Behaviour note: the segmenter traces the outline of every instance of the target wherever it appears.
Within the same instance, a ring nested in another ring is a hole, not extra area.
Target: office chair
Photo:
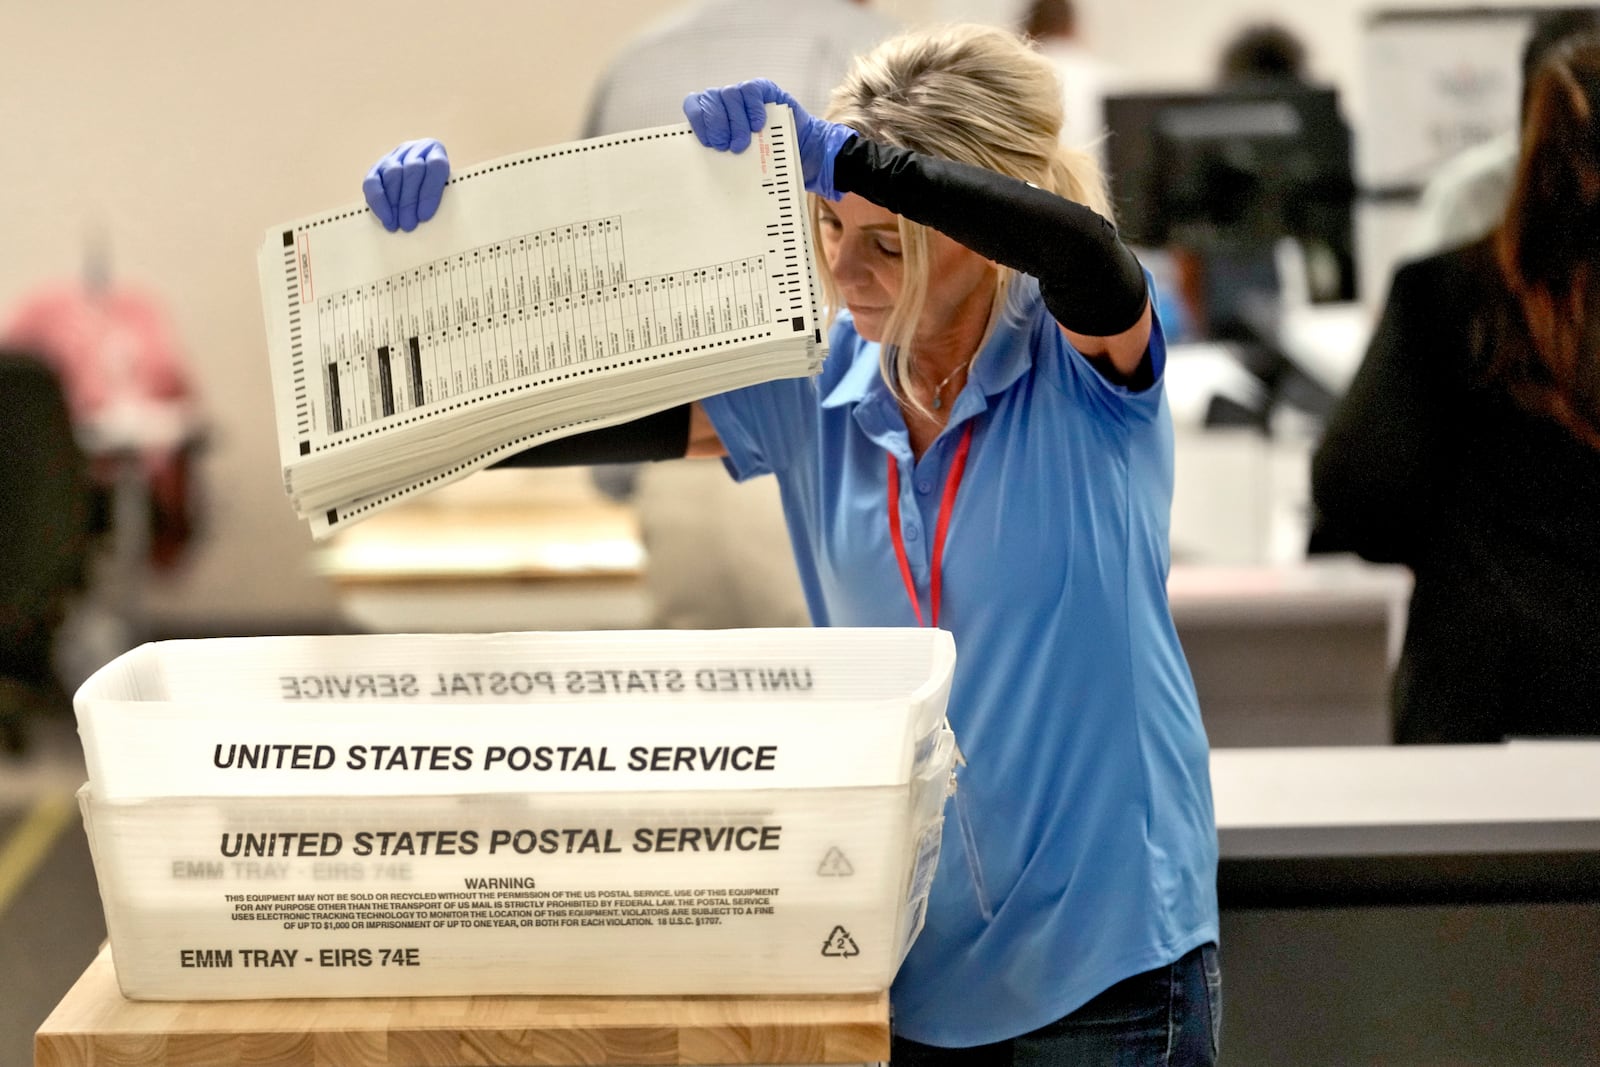
[[[0,350],[0,446],[5,454],[0,466],[0,749],[15,753],[24,749],[28,718],[70,710],[70,699],[62,690],[52,666],[53,641],[73,597],[86,583],[91,538],[92,500],[87,461],[75,439],[60,380],[44,361],[25,352]]]

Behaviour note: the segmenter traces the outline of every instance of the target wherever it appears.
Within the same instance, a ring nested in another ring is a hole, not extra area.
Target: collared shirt
[[[950,424],[919,461],[913,459],[902,414],[878,372],[878,346],[858,337],[847,314],[836,323],[825,368],[819,378],[772,382],[704,400],[737,478],[776,473],[813,620],[819,625],[917,626],[890,539],[887,453],[896,456],[901,480],[892,488],[909,562],[926,616],[933,534],[952,455],[966,423],[974,434],[944,547],[940,625],[954,633],[958,657],[948,715],[968,762],[946,814],[942,853],[923,929],[892,989],[896,1033],[933,1045],[966,1046],[1014,1037],[1063,1016],[1123,978],[1160,966],[1217,937],[1216,850],[1206,743],[1192,683],[1167,605],[1168,527],[1173,476],[1172,432],[1161,378],[1166,352],[1158,323],[1150,345],[1158,383],[1137,394],[1107,382],[1074,350],[1041,302],[1036,281],[1020,277],[951,410]]]
[[[583,132],[585,137],[685,121],[680,105],[686,93],[754,78],[769,78],[788,91],[810,112],[819,114],[854,59],[897,31],[896,22],[866,5],[844,0],[713,0],[681,11],[629,43],[612,63],[593,93]]]

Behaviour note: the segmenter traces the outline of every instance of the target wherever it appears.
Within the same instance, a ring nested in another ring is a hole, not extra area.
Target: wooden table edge
[[[856,1063],[888,1060],[889,1041],[887,992],[805,996],[561,997],[459,997],[204,1001],[131,1001],[120,993],[109,947],[105,946],[35,1032],[34,1067],[104,1067],[111,1064],[194,1065],[245,1060],[311,1067],[331,1062],[328,1049],[338,1046],[340,1067],[461,1067],[513,1063],[599,1067],[622,1064],[677,1066],[695,1064]],[[214,1019],[259,1014],[259,1023],[216,1025]],[[580,1019],[563,1022],[563,1011]]]

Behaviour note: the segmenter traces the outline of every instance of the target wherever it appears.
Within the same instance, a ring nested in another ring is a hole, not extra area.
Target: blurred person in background
[[[198,526],[199,500],[195,465],[203,440],[198,397],[191,370],[165,305],[144,288],[112,277],[104,237],[90,241],[82,277],[46,283],[25,294],[0,328],[0,344],[38,359],[58,378],[78,451],[84,457],[87,534],[80,562],[82,592],[52,618],[52,672],[69,693],[101,665],[144,640],[142,601],[147,578],[175,574],[192,550]]]
[[[1267,401],[1257,417],[1266,425],[1289,406],[1317,417],[1331,405],[1332,395],[1296,360],[1283,326],[1304,304],[1352,301],[1355,295],[1353,204],[1355,194],[1350,133],[1331,88],[1310,81],[1305,44],[1294,32],[1276,21],[1246,24],[1226,42],[1218,54],[1215,88],[1156,128],[1154,155],[1162,164],[1147,171],[1148,200],[1165,226],[1152,236],[1166,244],[1195,336],[1228,343],[1240,363],[1261,381]]]
[[[0,348],[0,425],[6,434],[7,462],[0,470],[0,599],[0,755],[23,751],[32,719],[69,713],[71,703],[55,663],[61,627],[86,587],[93,528],[88,462],[76,440],[60,376],[35,352]]]
[[[199,439],[198,399],[191,371],[166,307],[146,289],[112,278],[105,241],[97,238],[88,248],[83,278],[47,283],[24,295],[0,329],[0,344],[39,354],[61,378],[75,431],[89,459],[97,494],[98,525],[110,532],[119,480],[129,473],[145,497],[145,528],[138,531],[142,559],[159,572],[177,568],[196,530],[192,462]]]
[[[1072,0],[1031,0],[1023,13],[1019,29],[1053,64],[1062,87],[1063,101],[1062,142],[1073,149],[1096,152],[1104,166],[1103,142],[1107,134],[1103,97],[1123,79],[1115,67],[1096,55],[1085,43],[1079,27],[1077,11]]]
[[[1486,236],[1502,219],[1510,196],[1519,157],[1520,130],[1513,129],[1464,150],[1444,162],[1422,190],[1407,258],[1419,257],[1461,246]],[[1536,18],[1521,57],[1521,122],[1526,122],[1532,78],[1540,63],[1559,43],[1575,35],[1600,32],[1600,7],[1546,12]]]
[[[1217,81],[1222,87],[1245,88],[1266,84],[1304,84],[1308,81],[1306,48],[1300,38],[1286,27],[1276,22],[1251,23],[1240,30],[1224,45],[1218,60]]]
[[[680,122],[684,119],[678,103],[684,95],[710,84],[727,84],[763,75],[781,81],[805,107],[820,109],[854,59],[896,31],[897,23],[862,0],[702,0],[679,10],[623,45],[593,90],[582,132],[584,138]]]
[[[594,88],[581,135],[589,137],[682,122],[682,97],[709,84],[728,84],[764,75],[788,87],[806,108],[820,109],[854,59],[897,30],[896,23],[861,0],[702,0],[679,10],[625,44]],[[791,557],[784,549],[786,534],[774,480],[733,483],[715,463],[597,466],[594,480],[608,496],[633,500],[647,552],[646,585],[653,604],[654,626],[689,628],[807,625],[804,598]]]
[[[7,513],[0,581],[0,738],[8,749],[21,749],[27,719],[70,711],[70,692],[103,663],[142,640],[138,619],[142,583],[149,573],[169,573],[180,564],[195,534],[191,461],[198,443],[194,385],[164,306],[138,286],[112,281],[105,242],[97,237],[87,250],[82,277],[48,283],[26,293],[0,328],[0,345],[5,351],[5,426],[11,458],[2,484]]]
[[[1533,74],[1515,182],[1504,220],[1483,240],[1400,267],[1363,365],[1334,412],[1313,461],[1314,551],[1353,551],[1370,560],[1406,564],[1416,576],[1404,646],[1393,682],[1394,739],[1401,743],[1494,742],[1513,736],[1600,735],[1600,444],[1600,90],[1600,37],[1584,36],[1559,44]]]
[[[1248,313],[1252,301],[1276,297],[1280,290],[1278,248],[1285,234],[1284,189],[1265,189],[1259,170],[1259,148],[1246,142],[1241,149],[1228,144],[1208,153],[1202,166],[1174,167],[1152,173],[1150,178],[1161,216],[1179,219],[1163,237],[1174,262],[1188,320],[1199,337],[1259,347],[1263,339]],[[1216,87],[1223,94],[1252,94],[1307,86],[1305,46],[1291,31],[1274,22],[1246,24],[1224,44],[1217,61]],[[1246,361],[1265,377],[1275,361],[1262,354]]]

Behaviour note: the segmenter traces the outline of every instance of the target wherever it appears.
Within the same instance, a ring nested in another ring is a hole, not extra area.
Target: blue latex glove
[[[685,98],[683,110],[695,134],[703,144],[714,149],[742,152],[750,145],[753,132],[764,127],[766,103],[787,104],[794,110],[805,189],[836,202],[843,195],[833,188],[833,165],[838,152],[857,133],[849,127],[811,117],[792,96],[768,79],[758,79],[692,94]]]
[[[413,231],[418,223],[432,218],[438,208],[450,170],[448,158],[444,146],[433,138],[405,142],[380,159],[367,173],[362,186],[365,200],[387,230]]]

